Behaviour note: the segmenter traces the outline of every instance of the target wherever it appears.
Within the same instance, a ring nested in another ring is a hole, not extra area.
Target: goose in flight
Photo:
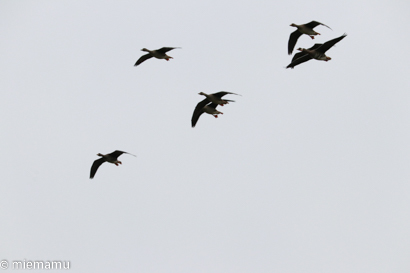
[[[137,61],[134,66],[137,66],[148,59],[154,57],[158,59],[164,59],[168,61],[168,60],[172,58],[166,54],[169,51],[177,48],[179,47],[162,47],[162,48],[154,50],[151,50],[144,48],[140,51],[144,51],[149,53],[140,57]]]
[[[297,50],[302,51],[294,55],[292,62],[285,68],[295,68],[293,67],[300,64],[313,59],[327,61],[331,60],[331,58],[325,55],[325,52],[335,45],[337,43],[347,36],[347,34],[343,34],[343,35],[339,37],[326,42],[323,44],[316,44],[312,47],[308,49],[300,48]]]
[[[224,104],[228,104],[229,102],[233,102],[235,101],[231,100],[222,99],[222,97],[228,94],[231,94],[238,95],[238,94],[230,92],[225,91],[221,91],[216,93],[211,94],[207,94],[203,92],[200,92],[199,95],[204,95],[208,100],[208,101],[216,104],[222,106],[224,106]]]
[[[122,162],[118,160],[118,157],[124,153],[129,154],[129,153],[117,150],[113,152],[112,153],[103,155],[103,154],[100,153],[96,154],[102,158],[95,160],[91,168],[90,175],[90,179],[92,179],[95,175],[100,165],[106,162],[112,163],[118,166],[118,164],[122,164]]]
[[[328,27],[329,29],[331,28],[326,25],[316,21],[312,21],[306,24],[298,25],[292,23],[290,26],[296,27],[298,29],[291,33],[288,44],[288,54],[291,55],[298,39],[301,35],[305,34],[309,36],[313,39],[314,39],[314,35],[319,35],[321,34],[313,30],[316,26],[321,25]]]
[[[209,102],[208,99],[204,99],[204,100],[198,103],[194,111],[191,121],[192,128],[195,127],[196,124],[199,118],[203,113],[207,113],[213,115],[216,119],[218,116],[218,114],[224,114],[216,109],[217,105],[218,107],[218,104]]]

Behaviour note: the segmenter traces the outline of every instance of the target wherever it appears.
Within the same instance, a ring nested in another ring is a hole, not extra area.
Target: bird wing
[[[202,114],[204,111],[203,109],[209,102],[207,98],[198,103],[193,113],[193,115],[191,119],[191,123],[192,127],[196,127],[195,126],[199,118]]]
[[[219,91],[221,92],[217,92],[210,95],[212,95],[216,97],[220,98],[228,94],[233,94],[238,95],[238,94],[230,92],[224,91]]]
[[[288,54],[291,55],[298,39],[302,34],[298,29],[290,34],[290,36],[288,44]]]
[[[306,53],[301,51],[301,52],[295,54],[294,57],[293,57],[291,62],[292,62],[301,57],[305,55],[309,55]]]
[[[146,54],[140,57],[137,61],[134,66],[137,66],[148,59],[154,57],[149,53],[147,54]]]
[[[100,165],[104,163],[106,160],[104,158],[100,158],[100,159],[95,160],[91,168],[90,175],[90,179],[92,179],[95,175]]]
[[[113,152],[109,154],[108,154],[111,158],[116,159],[121,155],[124,153],[128,153],[126,152],[124,152],[122,151],[117,150]]]
[[[208,107],[216,109],[216,107],[219,105],[215,103],[210,103],[212,104],[207,105]]]
[[[322,23],[316,21],[312,21],[304,25],[312,29],[317,26],[320,25],[322,25],[328,27],[330,29],[331,29],[330,27]]]
[[[334,45],[340,41],[345,37],[347,36],[347,34],[343,34],[343,35],[339,37],[326,42],[323,45],[318,48],[317,49],[318,52],[324,53],[329,49],[334,46]]]
[[[174,49],[177,47],[162,47],[162,48],[155,50],[158,52],[164,54],[169,51]]]
[[[311,59],[313,58],[308,54],[304,53],[306,54],[294,60],[292,60],[292,62],[285,68],[292,68],[293,70],[294,66],[295,66],[310,60]],[[301,53],[303,53],[302,51]]]

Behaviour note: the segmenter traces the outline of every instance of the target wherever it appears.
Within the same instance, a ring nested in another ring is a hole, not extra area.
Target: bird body
[[[319,60],[327,61],[331,59],[331,58],[325,55],[324,53],[316,51],[317,50],[312,50],[301,48],[298,49],[298,50],[307,54],[314,59]]]
[[[203,110],[204,112],[212,115],[216,118],[218,117],[218,114],[223,114],[223,113],[217,110],[216,111],[216,107],[217,105],[213,103],[212,103],[208,105],[205,105],[203,108]]]
[[[316,44],[312,47],[308,49],[301,48],[297,49],[302,52],[300,52],[294,55],[293,59],[292,57],[292,62],[285,68],[294,68],[294,66],[298,65],[304,62],[308,61],[312,59],[327,61],[331,60],[332,59],[325,54],[327,50],[328,50],[345,37],[348,35],[344,34],[343,35],[339,37],[326,42],[327,43],[321,44]]]
[[[224,104],[228,104],[229,102],[233,102],[235,101],[231,100],[222,99],[222,97],[228,94],[232,94],[239,95],[234,93],[225,91],[221,91],[213,94],[207,94],[203,92],[200,92],[199,95],[203,95],[211,102],[221,106],[224,106]]]

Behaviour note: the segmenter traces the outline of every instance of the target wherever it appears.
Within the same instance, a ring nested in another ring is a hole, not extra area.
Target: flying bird
[[[231,100],[222,99],[222,97],[228,94],[231,94],[238,95],[238,94],[230,92],[225,91],[221,91],[216,93],[211,94],[207,94],[203,92],[200,92],[199,95],[203,95],[211,102],[221,106],[224,106],[224,104],[228,104],[229,102],[233,102],[235,101]]]
[[[228,94],[232,94],[239,95],[237,94],[225,91],[221,91],[216,93],[210,94],[206,94],[202,92],[199,93],[199,95],[204,95],[206,98],[197,104],[192,116],[191,123],[192,127],[196,127],[195,126],[200,116],[204,113],[210,114],[217,118],[219,113],[220,114],[224,114],[223,113],[215,109],[219,105],[223,106],[223,105],[228,103],[229,102],[233,102],[235,101],[231,100],[222,99],[223,96]]]
[[[134,66],[137,66],[148,59],[154,57],[158,59],[164,59],[168,61],[168,60],[172,58],[166,54],[169,51],[177,48],[179,47],[162,47],[162,48],[154,50],[151,50],[144,48],[140,51],[144,51],[149,53],[142,56],[141,56],[135,64]]]
[[[206,99],[204,99],[204,100],[197,104],[197,105],[194,111],[191,121],[192,127],[196,127],[195,126],[199,118],[204,112],[213,115],[216,119],[218,116],[218,114],[223,114],[223,113],[217,110],[216,109],[216,108],[218,105],[219,104],[211,103]]]
[[[339,37],[326,42],[327,43],[321,44],[316,44],[312,47],[308,49],[300,48],[297,50],[302,51],[294,55],[292,62],[285,68],[295,68],[293,67],[300,64],[313,59],[327,61],[331,60],[331,58],[325,55],[325,52],[335,45],[337,43],[347,36],[347,34],[343,34],[343,35]]]
[[[298,29],[291,33],[288,44],[288,54],[291,55],[298,39],[302,34],[305,34],[309,36],[313,39],[314,39],[314,35],[319,35],[321,34],[313,30],[316,26],[321,25],[325,26],[331,29],[331,28],[326,25],[316,21],[312,21],[306,24],[298,25],[292,23],[290,26],[296,27]]]
[[[95,175],[97,171],[101,164],[102,164],[105,162],[107,162],[115,164],[117,166],[120,164],[122,164],[122,162],[118,160],[118,157],[124,153],[129,154],[129,153],[117,150],[109,154],[104,155],[100,153],[96,154],[102,158],[95,160],[91,168],[90,175],[90,179],[92,179]]]

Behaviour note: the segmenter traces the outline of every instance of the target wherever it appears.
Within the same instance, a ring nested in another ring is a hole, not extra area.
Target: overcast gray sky
[[[0,91],[1,149],[0,260],[59,260],[71,262],[71,272],[133,272],[208,273],[279,272],[283,273],[410,272],[410,171],[410,115],[408,33],[410,1],[300,1],[213,0],[205,1],[162,0],[154,1],[4,1],[0,3]],[[292,69],[285,69],[292,57],[286,53],[291,23],[302,24],[316,20],[331,27],[318,26],[315,30],[322,34],[313,40],[303,35],[295,47],[310,47],[348,33],[347,37],[326,53],[333,59],[328,62],[310,61]],[[225,96],[237,102],[217,108],[225,113],[217,119],[204,113],[193,129],[189,123],[195,106],[203,98],[198,92],[213,93],[222,90],[238,93],[243,96]],[[93,180],[88,179],[90,168],[98,153],[110,153],[118,148],[138,156],[121,155],[119,167],[107,163],[101,166]],[[183,47],[169,52],[171,61],[152,59],[135,68],[134,63],[143,53],[142,48],[156,49],[164,46]]]

